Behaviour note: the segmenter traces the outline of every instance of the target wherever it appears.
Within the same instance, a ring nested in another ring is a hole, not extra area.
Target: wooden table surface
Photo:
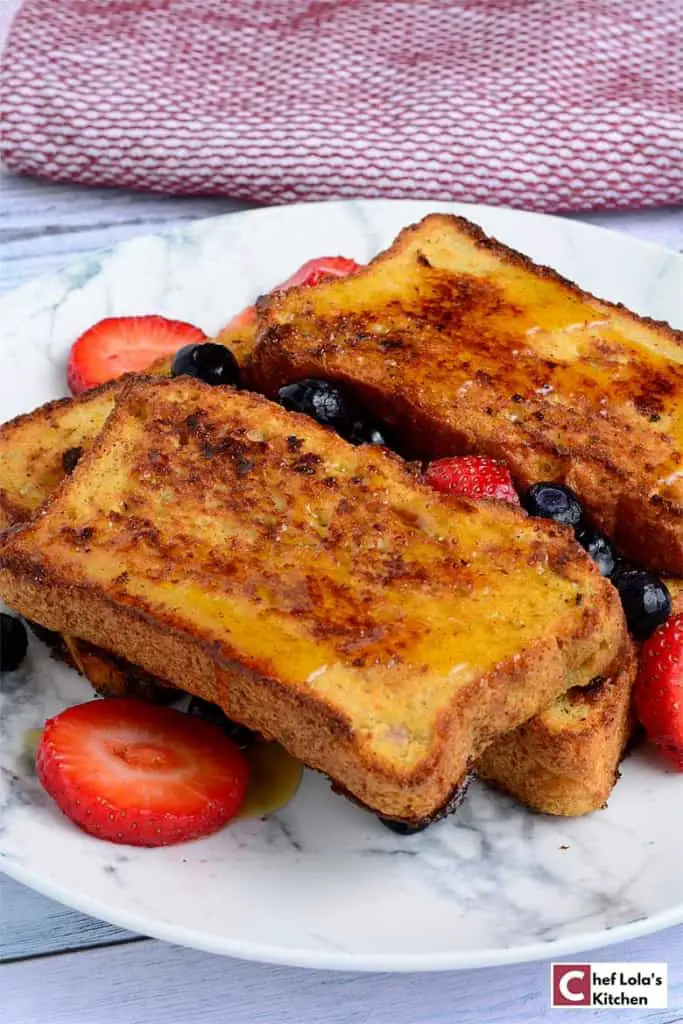
[[[224,1021],[234,1024],[339,1024],[524,1024],[554,1018],[549,1006],[548,963],[430,975],[373,975],[308,971],[239,962],[166,945],[126,933],[66,909],[0,875],[0,1024],[188,1024]],[[160,230],[179,221],[215,215],[244,207],[224,199],[178,198],[62,186],[15,178],[0,171],[0,291],[8,290],[75,257],[141,233]],[[668,961],[670,982],[669,1009],[650,1012],[591,1010],[591,1021],[683,1022],[683,927],[595,952],[595,961]],[[589,216],[582,218],[683,251],[683,207],[675,209]],[[559,1016],[559,1020],[586,1020],[572,1009]]]

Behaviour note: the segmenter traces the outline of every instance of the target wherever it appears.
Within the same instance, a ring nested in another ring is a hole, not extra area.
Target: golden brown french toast
[[[116,398],[133,375],[129,375],[74,397],[56,400],[0,426],[0,531],[15,523],[27,521],[55,490],[65,475],[72,472],[83,452],[90,447],[101,431],[114,407]],[[170,690],[163,680],[154,678],[108,652],[68,636],[48,635],[41,630],[40,637],[47,642],[54,654],[85,676],[97,692],[107,696],[137,695],[156,700],[164,700]]]
[[[56,400],[0,426],[0,531],[17,522],[26,521],[52,493],[65,475],[72,471],[81,455],[97,438],[114,406],[117,396],[133,375],[128,375],[74,397]],[[110,653],[72,637],[54,635],[48,638],[43,630],[41,638],[47,641],[55,654],[86,677],[98,693],[107,696],[137,695],[145,699],[168,700],[169,688],[164,680],[152,676]],[[243,375],[248,375],[248,364],[254,342],[255,326],[248,321],[227,327],[214,339],[230,348],[237,360]],[[162,357],[149,368],[147,375],[169,376],[173,357]]]
[[[633,729],[631,694],[637,668],[637,655],[630,643],[625,650],[619,667],[608,677],[599,677],[587,687],[576,687],[557,697],[552,704],[514,731],[498,739],[485,750],[477,763],[477,775],[536,810],[553,815],[578,816],[604,807],[618,777],[618,767]]]
[[[616,776],[621,749],[618,737],[625,719],[630,683],[627,673],[623,672],[602,686],[590,685],[590,704],[583,699],[579,688],[570,690],[532,720],[488,748],[481,767],[483,775],[537,809],[571,815],[602,806]],[[53,491],[64,476],[64,452],[88,449],[98,436],[125,382],[116,382],[74,398],[51,403],[0,428],[0,488],[5,516],[2,526],[29,518]],[[98,692],[106,696],[134,695],[147,700],[167,700],[173,692],[165,681],[107,651],[74,637],[46,636],[46,630],[39,633],[62,658],[84,675]],[[243,339],[238,355],[243,364],[248,348]],[[552,773],[540,770],[544,759],[556,767]],[[163,360],[156,369],[168,371],[171,363]],[[678,581],[667,581],[673,597]]]
[[[100,432],[114,407],[116,396],[125,383],[117,380],[74,398],[66,398],[47,403],[33,412],[16,418],[0,427],[0,531],[13,523],[28,520],[48,496],[54,491],[66,473],[75,466],[79,454]]]
[[[489,746],[478,763],[477,770],[481,777],[535,809],[546,813],[569,816],[580,815],[603,807],[618,777],[618,767],[631,736],[635,722],[631,707],[631,692],[637,669],[637,650],[630,641],[617,668],[609,678],[597,678],[589,687],[570,689],[528,722]],[[683,613],[683,579],[667,577],[665,581],[672,600],[672,613]]]
[[[429,818],[445,804],[473,761],[492,740],[523,722],[572,685],[583,685],[611,668],[623,645],[626,627],[617,595],[566,530],[503,505],[447,500],[420,482],[399,458],[373,446],[352,447],[334,434],[255,395],[179,378],[129,384],[99,439],[32,522],[9,530],[0,541],[0,596],[21,613],[43,625],[102,646],[176,686],[220,705],[232,718],[278,740],[296,757],[321,770],[378,813],[411,824]]]
[[[500,779],[500,785],[521,799],[528,796],[532,806],[564,814],[585,813],[588,794],[594,794],[593,807],[601,806],[615,776],[619,755],[613,736],[617,723],[611,711],[619,695],[627,692],[626,676],[622,672],[617,680],[599,687],[591,686],[591,703],[587,705],[576,688],[558,699],[557,714],[548,709],[489,749],[486,761],[489,777]],[[0,428],[0,527],[29,517],[48,496],[64,475],[63,454],[88,448],[101,429],[123,384],[116,382],[74,398],[51,403]],[[100,648],[74,638],[55,635],[48,640],[61,657],[87,677],[97,691],[108,696],[132,694],[148,700],[168,699],[172,692],[165,681]],[[554,762],[553,750],[566,751],[569,745],[573,756],[568,774],[541,775],[538,764],[544,757]],[[243,327],[237,340],[233,330],[224,335],[243,366],[247,362],[255,329]],[[574,701],[582,724],[579,741],[575,723],[577,718],[566,710]],[[154,366],[158,372],[169,372],[171,360],[162,360]],[[511,758],[515,768],[505,784],[506,771]],[[671,590],[677,581],[668,581]],[[596,758],[596,748],[604,752]]]
[[[272,397],[281,385],[306,377],[320,377],[348,384],[380,420],[395,430],[415,455],[430,458],[469,452],[487,454],[507,463],[521,488],[539,481],[562,481],[578,492],[591,518],[635,564],[683,576],[683,334],[591,296],[556,274],[486,236],[478,227],[461,218],[435,214],[401,233],[390,248],[349,279],[324,283],[315,289],[294,289],[263,300],[254,367],[259,389]]]
[[[73,469],[80,454],[100,433],[122,389],[134,376],[130,374],[76,396],[52,401],[27,414],[19,416],[0,426],[0,531],[13,523],[27,520],[55,489],[65,475]],[[253,347],[255,329],[251,323],[235,327],[229,326],[213,340],[229,347],[237,360],[243,375],[248,374],[248,363]],[[147,375],[170,376],[172,360],[170,356],[159,359],[146,371]]]

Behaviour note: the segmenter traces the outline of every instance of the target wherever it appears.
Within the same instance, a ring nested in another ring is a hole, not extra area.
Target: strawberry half
[[[634,689],[634,704],[637,716],[651,742],[657,746],[664,757],[679,771],[683,771],[683,614],[675,614],[655,630],[642,646],[639,670]]]
[[[362,266],[353,260],[342,257],[324,257],[307,261],[298,270],[285,281],[273,290],[282,291],[297,286],[315,286],[326,280],[345,277],[359,269]],[[256,308],[253,304],[244,309],[226,324],[223,330],[248,328],[256,324]]]
[[[184,345],[206,341],[206,335],[196,327],[188,323],[154,315],[128,317],[114,317],[103,319],[84,332],[71,347],[67,371],[68,386],[74,395],[104,383],[128,372],[140,372],[146,370],[157,358],[173,354]]]
[[[114,842],[140,846],[164,846],[206,836],[220,829],[237,813],[245,797],[249,772],[245,759],[234,743],[215,725],[170,709],[123,698],[93,701],[70,708],[48,721],[43,731],[36,758],[37,774],[43,786],[63,812],[76,824],[94,836]]]
[[[424,475],[425,481],[438,491],[478,499],[495,499],[518,505],[520,501],[510,473],[505,465],[485,456],[462,456],[437,460],[429,464]]]

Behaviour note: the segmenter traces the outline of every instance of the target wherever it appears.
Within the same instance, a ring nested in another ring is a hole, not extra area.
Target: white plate
[[[555,956],[629,938],[683,921],[683,826],[678,812],[683,781],[641,753],[629,759],[607,810],[576,821],[532,815],[510,801],[474,785],[458,814],[417,837],[397,838],[371,816],[331,793],[325,779],[310,775],[291,806],[269,820],[240,823],[207,840],[161,850],[139,850],[102,843],[78,831],[56,810],[18,754],[22,732],[69,703],[89,698],[89,688],[75,674],[51,661],[35,641],[23,669],[0,688],[0,869],[59,901],[126,928],[189,946],[245,958],[316,967],[377,970],[420,970],[473,967]],[[0,298],[0,420],[64,393],[64,363],[70,343],[88,325],[106,315],[156,312],[193,321],[210,334],[256,295],[283,279],[308,257],[342,254],[365,262],[403,227],[436,208],[464,213],[503,239],[604,296],[683,327],[683,259],[673,253],[605,231],[555,218],[484,207],[379,201],[325,204],[261,210],[195,223],[164,235],[137,239]]]

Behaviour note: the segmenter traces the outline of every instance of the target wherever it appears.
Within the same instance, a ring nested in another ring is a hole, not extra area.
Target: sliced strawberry
[[[669,617],[643,644],[639,670],[634,689],[634,704],[637,715],[649,739],[657,746],[664,757],[679,771],[683,771],[683,614],[677,614]]]
[[[232,330],[249,330],[256,326],[257,318],[257,313],[255,305],[251,305],[246,307],[238,314],[230,320],[220,332],[221,336],[225,331]]]
[[[39,779],[61,810],[75,823],[92,835],[115,842],[139,846],[164,846],[206,836],[220,829],[237,813],[244,799],[249,775],[247,764],[239,749],[217,726],[168,708],[123,698],[94,701],[70,708],[46,722],[35,761]]]
[[[517,505],[521,503],[514,486],[510,472],[505,465],[485,456],[462,456],[437,460],[429,464],[424,475],[425,481],[438,491],[478,499],[496,499]]]
[[[295,273],[275,290],[284,290],[297,286],[315,286],[328,279],[345,277],[360,269],[361,265],[351,259],[340,257],[323,257],[307,261]]]
[[[106,382],[128,372],[142,372],[161,356],[172,354],[185,345],[205,341],[207,336],[196,327],[188,323],[154,315],[130,317],[114,317],[101,320],[82,334],[71,348],[67,371],[68,385],[73,395]]]
[[[307,261],[298,270],[281,284],[273,290],[282,291],[297,286],[315,286],[326,280],[337,277],[345,277],[359,269],[361,265],[351,259],[340,257],[324,257]],[[227,330],[237,330],[250,327],[256,324],[256,308],[253,304],[244,309],[226,324],[221,333]]]

